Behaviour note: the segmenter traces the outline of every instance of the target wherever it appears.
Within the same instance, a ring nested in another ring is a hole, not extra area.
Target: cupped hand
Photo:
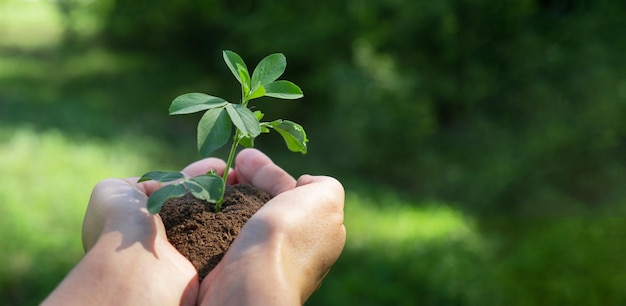
[[[227,184],[246,183],[269,192],[274,197],[248,221],[223,259],[200,285],[195,268],[167,240],[163,223],[158,215],[150,215],[146,209],[147,197],[162,186],[154,180],[137,184],[137,178],[104,180],[94,188],[83,222],[83,244],[87,254],[45,301],[43,305],[84,305],[87,301],[94,304],[129,305],[193,305],[200,301],[203,305],[246,305],[253,304],[276,305],[300,305],[316,290],[324,276],[338,257],[345,242],[345,229],[343,225],[343,189],[340,183],[329,177],[303,176],[297,181],[257,150],[249,149],[238,154],[235,170],[229,173]],[[226,164],[219,159],[209,158],[190,164],[183,171],[189,178],[212,170],[222,174]]]
[[[196,305],[199,286],[197,273],[193,265],[168,242],[164,226],[158,215],[150,215],[146,208],[147,197],[162,186],[159,182],[151,181],[137,183],[137,177],[126,179],[108,179],[97,184],[92,193],[83,223],[83,243],[88,259],[98,256],[96,262],[103,262],[103,255],[108,260],[113,256],[120,255],[116,260],[125,278],[111,278],[115,282],[132,279],[132,289],[147,296],[141,297],[142,304],[149,304],[148,301],[155,300],[160,305]],[[204,173],[212,169],[222,174],[226,164],[220,159],[209,158],[196,162],[181,171],[187,176],[199,175],[198,171],[204,169]],[[133,267],[125,267],[124,259],[128,262]],[[116,272],[110,269],[109,273]]]
[[[268,192],[274,197],[248,221],[222,260],[204,280],[201,286],[199,301],[204,305],[247,305],[251,304],[292,305],[302,304],[319,286],[323,278],[339,256],[345,243],[346,233],[343,221],[344,189],[338,181],[330,177],[305,175],[296,180],[276,165],[265,155],[255,149],[247,149],[239,153],[236,160],[236,167],[230,183],[247,183]]]
[[[123,179],[107,179],[97,184],[92,193],[83,223],[82,238],[85,251],[89,250],[97,241],[100,236],[108,232],[116,231],[123,234],[126,243],[140,242],[149,250],[154,238],[165,239],[165,231],[162,223],[158,215],[149,215],[146,209],[147,197],[163,186],[160,182],[148,181],[137,183],[138,177]],[[225,164],[222,160],[214,158],[208,158],[192,163],[181,171],[185,176],[190,177],[206,173],[210,170],[215,170],[218,174],[224,172]]]

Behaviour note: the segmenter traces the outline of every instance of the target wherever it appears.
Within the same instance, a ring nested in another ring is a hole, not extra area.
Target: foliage
[[[290,55],[289,78],[307,82],[306,103],[296,107],[289,103],[274,104],[265,116],[293,118],[307,127],[307,134],[317,141],[302,164],[300,155],[274,150],[272,137],[262,137],[255,145],[281,160],[284,168],[334,174],[344,182],[359,176],[369,184],[347,184],[346,219],[348,238],[346,249],[308,305],[414,305],[625,305],[623,286],[626,269],[619,255],[624,253],[624,149],[625,80],[624,1],[546,0],[339,1],[305,2],[261,1],[177,1],[111,0],[79,2],[105,4],[102,39],[85,41],[86,49],[69,51],[56,45],[62,32],[50,1],[1,0],[0,9],[0,125],[2,129],[0,171],[6,178],[0,189],[1,258],[6,263],[0,271],[0,305],[37,305],[81,257],[80,223],[91,187],[101,178],[130,175],[160,166],[179,168],[195,157],[193,133],[186,133],[195,123],[175,116],[164,126],[161,99],[207,85],[211,92],[231,92],[231,85],[217,75],[215,61],[205,60],[226,48],[242,50],[246,58],[259,58],[278,49]],[[399,191],[452,203],[452,209],[427,201],[398,198]],[[83,21],[94,21],[91,15],[76,16],[76,28]],[[27,134],[19,130],[24,124],[33,127]],[[396,237],[390,229],[404,231]],[[499,214],[471,214],[467,211]]]
[[[610,203],[620,192],[615,169],[626,169],[626,162],[616,153],[624,149],[625,100],[623,71],[626,67],[623,57],[626,47],[619,30],[625,26],[624,4],[615,2],[507,0],[496,3],[484,0],[408,1],[327,1],[321,3],[270,1],[248,1],[234,5],[222,1],[200,2],[193,0],[178,2],[117,0],[104,32],[106,39],[122,48],[148,48],[169,58],[176,58],[176,54],[200,58],[227,46],[244,50],[253,57],[278,47],[291,55],[295,77],[309,84],[307,98],[315,102],[296,109],[285,105],[278,109],[301,122],[325,122],[324,126],[310,125],[308,129],[321,145],[310,155],[332,174],[352,173],[371,177],[421,196],[428,195],[464,203],[466,208],[476,212],[538,212],[572,198],[579,199],[575,206],[593,202]],[[218,81],[216,87],[226,87]]]
[[[508,216],[476,218],[452,208],[449,204],[430,201],[416,202],[395,192],[362,184],[352,184],[346,198],[346,226],[349,235],[344,252],[327,276],[318,292],[312,296],[306,305],[479,305],[483,306],[498,305],[530,306],[535,305],[622,305],[626,299],[622,288],[626,267],[621,257],[625,247],[619,241],[626,232],[622,215],[625,202],[608,212],[568,217],[532,217],[520,218]]]
[[[117,141],[103,141],[95,139],[79,140],[58,130],[38,131],[32,128],[15,126],[0,125],[0,173],[12,177],[0,184],[0,231],[2,235],[0,242],[0,262],[0,305],[39,305],[45,296],[55,288],[84,254],[81,243],[81,223],[91,190],[96,183],[106,177],[132,176],[155,164],[165,165],[162,161],[152,160],[148,153],[154,151],[167,152],[167,148],[153,139],[134,136],[118,137]]]
[[[286,70],[286,57],[279,53],[272,54],[261,60],[251,75],[243,59],[233,51],[223,51],[223,58],[232,73],[241,85],[241,104],[234,104],[220,98],[201,93],[190,93],[179,96],[172,103],[169,110],[170,115],[187,114],[206,111],[198,123],[197,144],[199,153],[205,157],[225,144],[232,135],[232,125],[236,126],[230,151],[222,178],[213,172],[186,179],[183,173],[177,172],[152,171],[143,175],[138,182],[153,180],[164,183],[176,181],[180,182],[165,186],[152,194],[147,201],[148,211],[153,214],[158,213],[166,201],[190,193],[195,197],[216,204],[215,211],[220,212],[226,184],[226,180],[238,146],[253,147],[255,138],[262,133],[267,133],[272,129],[276,130],[283,138],[289,150],[306,154],[308,141],[304,129],[299,124],[286,120],[278,119],[271,122],[259,122],[265,115],[260,111],[253,112],[247,107],[250,100],[266,96],[284,99],[300,99],[303,95],[301,89],[291,81],[277,80]]]

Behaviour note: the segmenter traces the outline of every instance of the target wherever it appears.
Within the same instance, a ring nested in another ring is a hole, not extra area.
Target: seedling
[[[223,51],[224,62],[241,85],[241,102],[237,104],[229,102],[221,98],[201,93],[189,93],[181,95],[174,99],[169,109],[169,115],[179,115],[205,111],[198,124],[197,131],[197,147],[201,156],[206,157],[212,152],[224,146],[232,136],[232,145],[226,161],[226,167],[222,177],[218,176],[213,170],[206,174],[187,179],[182,172],[152,171],[145,174],[137,181],[155,180],[163,183],[174,182],[159,189],[150,196],[147,202],[147,208],[150,214],[157,214],[167,200],[190,193],[195,197],[215,204],[215,211],[219,213],[223,201],[228,173],[239,145],[246,147],[253,147],[255,138],[262,133],[269,133],[270,129],[277,131],[283,138],[289,150],[306,154],[308,140],[302,126],[291,121],[280,119],[268,122],[261,122],[264,115],[259,109],[253,112],[248,106],[250,101],[264,96],[290,100],[303,97],[303,91],[292,82],[278,79],[284,72],[286,67],[286,57],[279,53],[271,54],[260,61],[251,75],[243,59],[233,51]],[[232,129],[234,125],[235,130],[233,135]]]

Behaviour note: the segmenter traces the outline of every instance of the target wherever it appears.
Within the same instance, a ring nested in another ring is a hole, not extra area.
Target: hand
[[[248,149],[241,152],[237,157],[234,175],[228,179],[233,183],[247,183],[268,192],[274,197],[248,221],[222,260],[204,280],[201,286],[199,301],[204,305],[247,305],[251,304],[272,305],[301,305],[319,286],[323,278],[339,256],[345,243],[346,232],[343,223],[344,190],[340,183],[333,178],[320,176],[316,177],[305,175],[296,180],[272,162],[268,157],[256,150]]]
[[[204,305],[282,304],[287,305],[301,304],[316,290],[327,271],[339,255],[345,242],[345,229],[343,225],[343,187],[333,178],[305,176],[296,181],[259,151],[248,149],[238,154],[236,170],[230,172],[227,184],[246,183],[269,192],[274,198],[249,220],[223,259],[199,286],[195,268],[166,239],[163,223],[158,215],[149,215],[145,209],[147,196],[159,188],[161,184],[151,181],[136,184],[137,178],[104,180],[95,187],[86,213],[83,228],[83,243],[87,254],[43,304],[64,304],[65,305],[90,303],[105,304],[192,305],[199,301]],[[221,160],[208,158],[189,165],[183,171],[187,177],[203,174],[212,169],[222,174],[226,164]]]
[[[162,186],[158,182],[150,181],[137,184],[137,177],[127,179],[108,179],[97,184],[92,193],[83,222],[83,244],[87,254],[43,304],[58,305],[85,305],[87,301],[91,304],[132,305],[196,305],[199,287],[197,274],[193,265],[172,246],[167,240],[163,223],[158,215],[150,215],[146,209],[147,196]],[[223,173],[226,164],[218,159],[210,158],[202,161],[203,166]],[[182,171],[187,175],[194,169],[188,167]]]

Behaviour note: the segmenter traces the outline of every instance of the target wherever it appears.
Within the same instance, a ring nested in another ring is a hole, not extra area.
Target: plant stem
[[[240,140],[240,130],[236,128],[233,138],[233,142],[229,154],[223,176],[222,175],[223,191],[222,195],[216,203],[215,211],[218,213],[221,211],[221,207],[224,199],[224,194],[226,186],[226,182],[229,172],[234,160],[236,150],[239,144]],[[248,98],[242,86],[242,100],[241,104],[244,106],[247,106]]]
[[[233,142],[230,151],[227,161],[223,176],[222,177],[223,189],[225,192],[226,185],[226,181],[231,167],[233,163],[236,150],[239,144],[240,131],[236,128],[235,134],[233,138]],[[224,199],[224,193],[222,193],[222,195],[220,199],[216,202],[216,208],[215,206],[216,213],[220,212],[221,210],[222,203]]]
[[[223,179],[225,182],[230,168],[232,165],[237,147],[239,143],[239,137],[240,131],[237,129],[234,136],[233,141],[230,152],[228,157],[225,171],[224,172]]]

